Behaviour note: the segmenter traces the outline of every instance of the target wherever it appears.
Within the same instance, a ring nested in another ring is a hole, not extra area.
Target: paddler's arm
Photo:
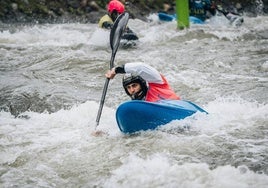
[[[113,25],[113,21],[112,20],[108,14],[105,15],[100,19],[98,24],[100,28],[109,29],[111,29]]]
[[[156,69],[151,66],[148,65],[143,63],[128,63],[126,64],[125,65],[125,72],[128,73],[133,73],[139,75],[149,83],[155,83],[162,84],[163,82],[161,75]]]
[[[116,74],[121,73],[121,74],[126,73],[124,67],[124,65],[120,65],[122,66],[117,66],[113,68],[110,70],[109,69],[105,75],[107,78],[112,79],[114,78]]]
[[[102,24],[102,28],[109,29],[111,29],[113,25],[113,24],[109,22],[105,22]]]
[[[121,73],[134,73],[139,75],[148,82],[151,83],[157,83],[162,84],[163,82],[162,78],[159,72],[154,68],[146,64],[142,63],[127,63],[124,65],[119,66],[112,68],[110,71],[109,69],[105,75],[107,78],[112,79],[114,78],[116,74]]]

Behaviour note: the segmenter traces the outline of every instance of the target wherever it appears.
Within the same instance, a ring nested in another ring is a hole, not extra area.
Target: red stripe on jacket
[[[176,94],[170,87],[167,81],[163,75],[161,75],[162,79],[164,83],[160,84],[158,83],[149,83],[149,86],[145,100],[146,101],[153,102],[163,99],[165,99],[180,100],[180,97],[176,95]]]

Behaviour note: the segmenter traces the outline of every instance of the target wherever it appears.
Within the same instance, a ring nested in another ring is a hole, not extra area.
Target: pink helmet
[[[116,11],[120,14],[121,14],[125,11],[125,7],[124,6],[120,1],[116,0],[111,0],[109,3],[107,8],[109,13],[111,13],[115,10]]]

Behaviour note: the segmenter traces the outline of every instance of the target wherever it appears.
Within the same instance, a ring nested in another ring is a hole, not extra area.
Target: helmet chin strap
[[[130,96],[132,100],[144,100],[145,99],[145,95],[143,95],[143,91],[141,89],[140,91],[131,95]]]

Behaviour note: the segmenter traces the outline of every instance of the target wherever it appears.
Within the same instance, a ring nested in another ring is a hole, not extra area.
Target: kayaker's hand
[[[115,72],[115,68],[110,69],[112,70],[108,70],[106,74],[105,73],[106,78],[113,79],[115,77],[116,73]]]

